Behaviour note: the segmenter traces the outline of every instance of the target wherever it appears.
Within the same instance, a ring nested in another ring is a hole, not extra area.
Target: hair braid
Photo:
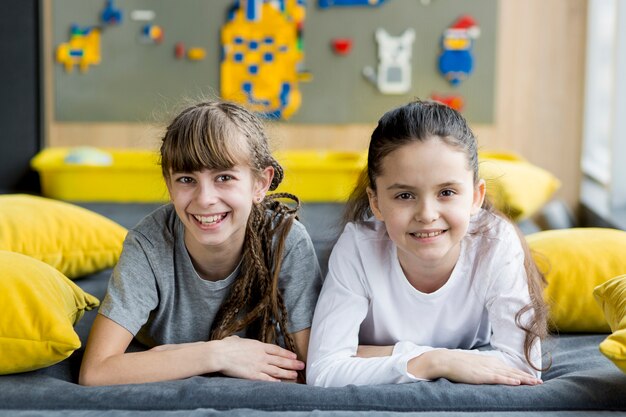
[[[229,295],[218,311],[211,333],[211,339],[220,339],[246,329],[249,335],[267,343],[279,343],[278,327],[286,348],[295,352],[295,343],[292,336],[288,332],[288,316],[283,297],[278,285],[285,240],[300,207],[300,200],[290,193],[276,193],[266,197],[262,204],[253,205],[246,230],[241,273],[233,286]],[[278,200],[287,198],[293,200],[296,204],[292,207]]]
[[[238,331],[245,327],[240,325],[241,320],[239,313],[243,306],[250,305],[250,300],[254,293],[253,288],[254,280],[246,279],[237,279],[232,288],[229,296],[222,305],[214,321],[211,339],[221,339]],[[256,235],[256,228],[247,226],[246,230],[245,243],[243,249],[242,263],[241,267],[242,271],[250,271],[255,270],[261,272],[264,270],[254,255],[255,250],[255,246],[260,246],[260,242]],[[255,224],[261,220],[261,216],[257,207],[253,206],[248,224]],[[232,328],[237,328],[233,332]]]

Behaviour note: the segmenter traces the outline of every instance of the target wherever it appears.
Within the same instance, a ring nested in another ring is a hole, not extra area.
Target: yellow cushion
[[[550,304],[553,327],[563,332],[609,332],[609,327],[600,308],[594,300],[592,293],[595,287],[618,275],[626,274],[626,232],[614,229],[600,228],[573,228],[567,229],[544,231],[527,236],[527,240],[539,269],[546,275],[548,285],[544,293],[546,301]]]
[[[0,200],[0,250],[7,250],[22,253],[47,263],[71,278],[89,274],[105,268],[111,267],[117,262],[126,233],[126,229],[101,215],[72,204],[45,198],[26,195],[1,195]]]
[[[593,293],[604,313],[612,332],[599,346],[600,351],[616,365],[620,369],[626,373],[626,274],[612,279],[596,287]]]
[[[75,284],[54,268],[36,259],[17,253],[6,251],[0,251],[0,339],[0,374],[4,374],[29,371],[52,365],[66,358],[82,344],[72,326],[81,318],[85,311],[96,307],[99,303],[96,298],[84,292]]]
[[[490,152],[479,152],[479,174],[486,182],[488,196],[496,208],[514,220],[522,220],[531,216],[549,201],[555,192],[561,186],[560,181],[549,172],[530,163],[515,154]]]

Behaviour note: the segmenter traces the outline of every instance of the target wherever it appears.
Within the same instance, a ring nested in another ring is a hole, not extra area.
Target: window
[[[586,75],[583,144],[581,163],[582,171],[584,176],[581,189],[581,201],[589,208],[602,217],[609,219],[617,213],[626,217],[626,3],[621,0],[589,0],[587,35]]]

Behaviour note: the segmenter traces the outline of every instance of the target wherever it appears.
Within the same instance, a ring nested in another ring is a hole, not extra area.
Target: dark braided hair
[[[241,273],[234,283],[229,295],[220,308],[212,325],[210,339],[221,339],[246,329],[247,335],[267,343],[280,344],[281,338],[286,348],[296,353],[295,341],[288,331],[289,320],[282,293],[278,286],[285,241],[297,215],[300,203],[296,196],[285,193],[276,193],[265,197],[263,201],[254,203],[248,219],[243,246]],[[274,174],[269,190],[274,191],[283,180],[284,170],[271,154],[263,125],[259,118],[238,104],[221,101],[205,101],[186,108],[168,126],[160,148],[162,172],[165,178],[169,180],[171,172],[189,172],[207,169],[228,169],[238,164],[250,165],[253,175],[259,176],[268,167],[273,167]],[[283,203],[281,199],[292,199],[296,205]]]
[[[294,351],[295,345],[291,335],[286,331],[288,324],[287,313],[283,298],[278,286],[278,278],[281,265],[285,239],[291,227],[300,204],[298,198],[285,192],[269,195],[261,204],[255,204],[250,215],[244,243],[242,274],[234,285],[228,298],[223,304],[214,322],[211,339],[220,339],[245,329],[261,342],[276,343],[278,339],[277,324],[284,338],[285,347]],[[295,207],[291,207],[278,200],[288,197],[296,202]],[[250,307],[242,312],[242,306]]]

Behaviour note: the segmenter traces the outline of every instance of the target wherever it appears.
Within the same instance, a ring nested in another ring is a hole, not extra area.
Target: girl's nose
[[[438,219],[438,215],[437,206],[434,202],[429,201],[425,199],[421,199],[417,204],[415,219],[419,222],[424,224],[428,224],[432,223]]]
[[[215,187],[211,184],[204,183],[200,183],[197,188],[196,199],[199,205],[203,206],[207,206],[217,203],[218,197]]]

